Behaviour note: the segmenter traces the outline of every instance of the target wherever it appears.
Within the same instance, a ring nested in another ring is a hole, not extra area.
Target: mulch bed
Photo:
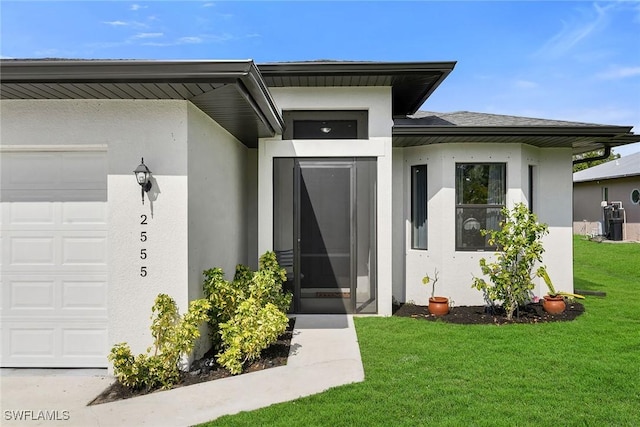
[[[261,353],[260,358],[246,365],[243,370],[242,374],[285,365],[287,363],[295,322],[295,317],[289,321],[286,332],[280,336],[276,342]],[[193,362],[188,372],[181,372],[181,379],[173,388],[181,387],[219,379],[233,376],[229,371],[217,364],[215,360],[216,351],[211,349],[200,359]],[[108,387],[87,405],[96,405],[139,396],[157,392],[162,390],[158,388],[147,390],[133,390],[116,381]]]
[[[457,324],[489,324],[500,325],[514,323],[534,324],[547,322],[568,321],[574,320],[584,312],[584,306],[578,302],[567,303],[567,308],[563,313],[556,315],[551,315],[545,312],[540,303],[533,303],[521,308],[512,321],[508,321],[503,310],[499,307],[495,308],[493,313],[486,306],[457,306],[452,308],[448,314],[436,317],[430,314],[427,306],[417,305],[406,303],[394,306],[393,316],[406,317],[429,321],[438,321]],[[182,372],[180,381],[173,388],[181,387],[228,377],[232,376],[230,372],[219,366],[215,360],[215,351],[212,349],[200,359],[193,362],[189,372]],[[261,357],[246,366],[242,373],[247,373],[284,365],[287,363],[295,320],[291,318],[286,332],[278,338],[277,342],[262,352]],[[159,391],[161,389],[141,390],[133,390],[115,381],[87,405],[101,404],[143,395]]]
[[[574,320],[584,312],[584,306],[576,302],[567,303],[567,309],[561,314],[553,315],[546,313],[543,309],[541,303],[531,303],[522,308],[516,313],[511,321],[507,320],[504,310],[500,307],[495,307],[493,314],[488,306],[457,306],[452,308],[448,314],[438,317],[430,314],[427,306],[417,305],[407,303],[396,305],[394,308],[393,316],[408,317],[430,321],[439,321],[457,324],[491,324],[500,325],[514,323],[532,324],[549,322],[568,321]]]

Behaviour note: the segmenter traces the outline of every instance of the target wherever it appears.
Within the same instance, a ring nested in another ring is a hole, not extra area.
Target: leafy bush
[[[286,312],[291,302],[292,295],[283,292],[282,286],[286,278],[286,271],[278,265],[275,254],[267,251],[260,259],[258,272],[251,272],[246,266],[238,265],[232,282],[224,280],[224,273],[220,267],[204,271],[204,294],[211,304],[209,323],[213,332],[214,345],[219,351],[217,358],[218,362],[234,374],[240,373],[244,363],[257,358],[262,350],[273,344],[286,329],[288,322]]]
[[[482,235],[490,235],[489,244],[498,246],[499,251],[494,262],[487,262],[486,258],[481,258],[479,262],[483,274],[489,276],[490,284],[481,278],[474,277],[472,287],[484,292],[492,303],[501,302],[507,314],[507,318],[511,320],[516,309],[530,298],[530,293],[536,287],[532,279],[540,275],[533,271],[534,263],[542,261],[542,254],[544,249],[540,240],[548,231],[547,225],[539,223],[535,214],[531,213],[525,204],[519,203],[511,211],[504,207],[502,211],[504,218],[500,223],[500,230],[481,230]]]
[[[126,386],[136,389],[146,388],[151,389],[158,387],[169,388],[179,380],[179,363],[181,355],[190,353],[194,349],[195,342],[200,335],[198,327],[203,321],[207,320],[207,314],[210,308],[209,300],[203,299],[191,301],[188,311],[181,319],[175,301],[169,296],[165,294],[160,294],[156,297],[152,310],[152,322],[151,329],[154,340],[154,353],[150,354],[152,348],[147,348],[147,353],[134,357],[127,343],[115,344],[107,358],[114,364],[114,373],[119,382]]]

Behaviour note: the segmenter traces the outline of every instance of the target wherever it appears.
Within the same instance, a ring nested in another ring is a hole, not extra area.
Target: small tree
[[[489,276],[490,282],[474,276],[472,287],[484,292],[493,303],[501,302],[506,312],[507,318],[511,320],[515,311],[529,299],[530,293],[535,287],[533,279],[538,276],[538,271],[533,271],[534,263],[542,261],[542,254],[544,249],[541,243],[541,238],[548,233],[548,225],[539,223],[535,214],[531,213],[525,204],[519,203],[511,210],[503,208],[502,212],[504,219],[500,224],[500,230],[481,230],[482,235],[489,235],[489,244],[498,246],[499,251],[494,262],[489,262],[483,257],[479,262],[483,274]]]

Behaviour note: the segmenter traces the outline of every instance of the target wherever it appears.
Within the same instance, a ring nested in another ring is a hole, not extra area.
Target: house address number
[[[147,267],[144,263],[148,256],[147,249],[144,244],[148,241],[148,235],[145,229],[148,224],[148,218],[146,214],[141,214],[140,217],[141,221],[140,222],[141,227],[140,236],[140,242],[143,243],[143,247],[140,250],[140,258],[143,263],[140,267],[140,273],[139,273],[142,278],[146,277],[148,273]]]

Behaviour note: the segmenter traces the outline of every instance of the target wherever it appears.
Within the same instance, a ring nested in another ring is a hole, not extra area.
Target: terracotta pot
[[[435,316],[441,316],[447,314],[449,311],[449,302],[448,298],[444,297],[429,297],[429,304],[428,308],[430,313]]]
[[[544,310],[550,314],[558,314],[562,313],[566,309],[566,305],[562,296],[556,296],[544,295],[543,306]]]

